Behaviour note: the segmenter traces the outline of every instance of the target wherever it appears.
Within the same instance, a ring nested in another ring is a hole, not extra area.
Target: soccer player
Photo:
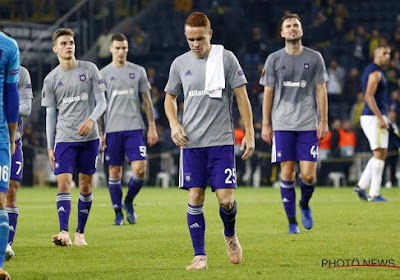
[[[280,162],[281,172],[281,197],[289,223],[289,234],[295,234],[300,233],[296,217],[296,198],[294,185],[295,177],[295,162],[298,161],[300,166],[301,180],[300,184],[301,194],[299,205],[301,211],[303,226],[307,229],[313,228],[313,219],[309,203],[315,188],[318,150],[318,140],[325,138],[328,132],[328,125],[327,112],[328,108],[326,84],[328,77],[323,59],[320,53],[302,45],[303,30],[299,16],[295,14],[288,14],[281,19],[281,36],[285,41],[285,47],[269,55],[264,66],[259,83],[264,86],[262,137],[265,142],[272,143],[272,162]]]
[[[18,122],[19,100],[18,85],[20,61],[19,49],[15,40],[0,32],[0,90],[0,96],[2,103],[0,117],[0,279],[10,279],[9,275],[3,268],[9,231],[9,222],[8,215],[6,211],[6,196],[9,186],[11,158],[15,151],[15,134]]]
[[[19,71],[18,92],[19,90],[19,115],[18,128],[15,135],[15,152],[11,160],[11,165],[10,182],[8,191],[6,197],[7,200],[6,209],[9,219],[9,236],[6,251],[6,260],[10,260],[14,255],[12,247],[16,231],[19,212],[17,201],[17,191],[22,180],[23,170],[23,162],[22,143],[21,139],[23,132],[23,117],[28,117],[31,112],[33,95],[30,75],[26,67],[20,66]]]
[[[389,137],[388,128],[388,120],[386,115],[387,97],[387,83],[383,68],[389,65],[391,52],[390,48],[386,45],[378,45],[374,52],[374,61],[366,67],[362,76],[362,86],[364,94],[365,105],[360,118],[360,123],[365,134],[369,142],[373,155],[368,162],[357,184],[354,188],[354,192],[363,200],[368,201],[383,202],[387,200],[380,195],[381,182],[387,153]],[[368,186],[370,187],[369,192],[369,196],[367,196],[365,191]]]
[[[87,245],[84,235],[84,231],[92,203],[92,177],[95,172],[99,146],[99,137],[97,120],[103,113],[106,107],[105,93],[106,89],[98,69],[92,62],[76,60],[75,53],[74,32],[70,29],[63,28],[55,31],[53,35],[53,51],[57,56],[60,64],[45,77],[42,94],[42,106],[46,107],[46,127],[48,155],[52,167],[57,178],[58,193],[56,198],[60,232],[52,237],[53,243],[58,246],[71,246],[72,242],[69,236],[69,219],[71,207],[71,198],[70,193],[73,173],[76,166],[79,178],[78,225],[76,231],[74,245]]]
[[[112,36],[111,40],[110,51],[112,55],[112,62],[105,67],[100,71],[107,89],[107,95],[108,105],[105,115],[105,129],[106,137],[101,137],[101,142],[105,149],[104,163],[109,166],[109,179],[108,183],[111,199],[116,215],[114,225],[124,225],[124,217],[122,211],[122,186],[121,182],[125,153],[129,160],[133,174],[128,184],[128,190],[124,202],[124,207],[127,213],[127,219],[130,224],[135,224],[138,219],[133,207],[133,201],[136,196],[142,187],[147,165],[146,158],[146,145],[143,138],[144,123],[141,114],[141,106],[139,96],[141,92],[145,112],[148,124],[147,143],[150,147],[158,141],[154,118],[154,110],[149,91],[150,87],[145,69],[141,66],[127,61],[128,47],[128,41],[126,35],[118,33]]]
[[[186,270],[207,269],[207,259],[205,249],[205,223],[203,211],[203,207],[207,182],[211,185],[212,191],[216,193],[220,206],[220,216],[224,225],[224,234],[228,257],[232,263],[239,264],[242,258],[242,249],[235,232],[237,205],[234,195],[236,184],[233,123],[231,113],[234,94],[245,126],[245,136],[242,141],[241,150],[245,150],[241,159],[247,159],[251,157],[255,149],[254,130],[252,120],[252,112],[246,89],[247,80],[237,59],[231,51],[226,50],[220,45],[211,45],[212,31],[210,21],[204,13],[194,12],[187,17],[184,26],[184,31],[190,50],[175,59],[172,63],[166,88],[165,110],[171,129],[171,137],[174,143],[181,148],[180,187],[188,190],[187,221],[195,256],[191,265],[187,266]],[[182,124],[177,121],[177,98],[183,91],[185,100]]]

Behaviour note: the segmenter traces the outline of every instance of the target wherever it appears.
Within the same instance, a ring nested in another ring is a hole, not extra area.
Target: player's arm
[[[106,145],[105,135],[104,131],[104,113],[98,120],[99,131],[100,137],[100,150],[103,151],[104,151],[107,146]]]
[[[166,115],[168,119],[171,130],[171,137],[174,143],[179,147],[186,146],[187,144],[186,134],[183,127],[182,126],[179,122],[177,118],[177,95],[173,95],[169,93],[166,93],[166,95],[164,105]]]
[[[236,99],[239,111],[244,124],[245,130],[245,135],[242,141],[240,150],[245,150],[241,158],[244,160],[249,158],[253,155],[255,147],[254,131],[253,122],[253,118],[251,106],[246,89],[246,85],[243,85],[233,89]]]
[[[322,83],[317,85],[316,84],[317,98],[318,105],[320,118],[317,130],[317,135],[318,139],[322,139],[326,137],[328,133],[329,129],[328,122],[328,101],[327,94],[326,83]]]
[[[46,107],[46,127],[47,147],[49,160],[51,165],[52,169],[54,169],[54,165],[55,157],[54,150],[55,140],[56,128],[57,116],[56,107]]]
[[[158,142],[158,135],[156,129],[154,117],[154,109],[152,101],[150,95],[150,91],[145,91],[147,92],[142,92],[143,106],[143,108],[145,112],[148,124],[147,140],[148,146],[152,146]]]
[[[24,117],[29,117],[29,116],[31,113],[32,103],[32,99],[30,98],[19,99],[19,116]]]
[[[263,114],[262,123],[262,138],[265,142],[270,143],[272,142],[273,134],[271,118],[271,114],[273,98],[274,94],[274,87],[266,86],[264,86],[264,92],[262,110],[262,116]]]
[[[364,98],[368,105],[368,106],[374,114],[378,119],[381,128],[383,128],[388,129],[388,125],[385,121],[382,114],[377,105],[374,96],[376,92],[378,86],[382,78],[382,74],[378,71],[375,71],[368,75],[368,81]]]
[[[18,122],[19,104],[19,95],[18,90],[17,83],[4,83],[4,93],[3,97],[4,107],[4,112],[8,125],[9,134],[10,140],[10,149],[12,156],[15,151],[15,134]]]
[[[105,92],[100,92],[102,93],[98,93],[94,94],[95,101],[96,105],[92,113],[87,120],[86,120],[79,125],[78,130],[78,134],[81,136],[87,136],[91,131],[93,127],[95,122],[99,119],[106,109],[107,104],[106,101],[105,96]]]

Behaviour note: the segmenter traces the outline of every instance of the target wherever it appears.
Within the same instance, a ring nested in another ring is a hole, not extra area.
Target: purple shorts
[[[64,173],[73,173],[76,165],[77,173],[82,173],[87,175],[91,175],[95,173],[97,164],[97,158],[99,150],[99,139],[85,142],[61,142],[56,144],[55,151],[54,174],[56,175]]]
[[[274,136],[272,148],[271,162],[298,161],[309,161],[316,162],[318,158],[318,141],[317,134],[315,130],[311,131],[275,131]]]
[[[7,143],[0,143],[0,192],[7,193],[7,192],[9,185],[9,179],[10,175],[9,174],[11,157],[10,156],[10,145]]]
[[[131,131],[126,131],[107,133],[106,136],[106,143],[107,147],[104,154],[104,165],[116,165],[120,166],[124,164],[125,153],[126,154],[130,162],[140,160],[146,160],[146,154],[147,150],[146,145],[143,138],[143,134],[142,130],[135,130]]]
[[[234,145],[226,145],[224,146],[219,146],[200,148],[181,149],[181,158],[179,180],[179,187],[185,189],[196,187],[206,188],[208,181],[211,186],[213,192],[218,189],[236,188],[236,173],[235,164]]]
[[[23,169],[23,157],[21,141],[17,140],[16,142],[15,140],[16,147],[14,155],[12,156],[11,163],[11,170],[10,179],[16,181],[20,182],[22,181]]]

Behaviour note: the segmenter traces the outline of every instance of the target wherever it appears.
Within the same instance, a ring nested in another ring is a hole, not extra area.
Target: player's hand
[[[155,125],[150,125],[148,128],[147,138],[147,142],[150,147],[154,145],[158,142],[158,136]]]
[[[173,141],[178,147],[182,147],[187,145],[187,136],[183,128],[180,124],[176,124],[176,125],[171,126],[171,137]]]
[[[255,142],[254,135],[252,136],[246,134],[242,140],[241,146],[240,149],[242,152],[244,149],[244,152],[241,158],[244,160],[248,159],[249,158],[253,155],[255,148]]]
[[[91,131],[94,125],[94,121],[91,119],[87,119],[79,125],[78,130],[78,134],[81,136],[87,136]]]
[[[106,143],[106,139],[105,139],[104,135],[101,135],[100,138],[100,148],[101,152],[105,152],[104,151],[107,147]]]
[[[270,144],[272,143],[273,136],[273,132],[272,127],[271,125],[263,125],[262,128],[262,132],[261,136],[264,141]]]
[[[329,128],[327,120],[326,122],[320,122],[317,129],[317,136],[318,140],[324,139],[327,135],[329,131]]]
[[[51,167],[54,171],[54,165],[55,157],[54,150],[52,148],[48,148],[48,155],[51,166]]]
[[[10,153],[12,157],[15,153],[16,147],[15,141],[12,141],[10,144]]]
[[[389,129],[389,127],[388,123],[386,123],[385,119],[382,117],[378,117],[378,121],[379,121],[380,128],[385,129]]]

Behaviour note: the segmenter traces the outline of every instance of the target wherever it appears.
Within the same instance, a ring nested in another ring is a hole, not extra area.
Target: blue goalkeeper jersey
[[[17,44],[15,40],[0,32],[0,143],[9,143],[9,139],[8,124],[5,116],[4,109],[4,87],[5,83],[18,83],[19,75],[20,59],[19,50]]]

